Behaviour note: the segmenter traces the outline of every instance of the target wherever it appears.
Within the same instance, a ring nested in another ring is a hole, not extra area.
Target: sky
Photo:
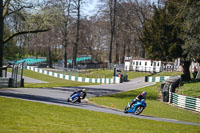
[[[83,11],[84,13],[82,14],[90,16],[95,14],[97,10],[97,6],[96,8],[98,1],[99,0],[88,0],[88,2],[83,5]]]
[[[84,4],[82,8],[83,15],[88,15],[89,16],[94,15],[97,11],[97,5],[99,0],[85,0],[88,2]],[[153,2],[156,3],[157,3],[158,0],[148,0],[151,1],[152,4]]]

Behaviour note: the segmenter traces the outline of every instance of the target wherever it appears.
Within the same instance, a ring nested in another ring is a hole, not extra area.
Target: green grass
[[[113,76],[113,70],[105,69],[94,69],[82,70],[78,72],[74,72],[62,71],[57,71],[53,69],[50,70],[52,71],[63,74],[77,76],[81,77],[94,78],[112,78]],[[139,72],[135,72],[129,71],[127,72],[128,76],[128,80],[140,77],[143,77],[149,75],[149,73]]]
[[[112,78],[113,76],[113,72],[112,70],[104,69],[92,69],[82,70],[78,72],[68,71],[62,71],[54,69],[47,69],[43,68],[44,70],[48,70],[54,72],[63,74],[68,75],[80,77],[93,78]]]
[[[128,77],[128,81],[129,80],[136,78],[142,77],[150,75],[149,73],[140,72],[136,72],[128,71],[127,73]]]
[[[153,76],[153,77],[164,76],[181,76],[179,75],[183,74],[183,72],[160,72],[162,73],[158,73],[154,75]]]
[[[36,84],[29,83],[25,83],[25,87],[30,88],[34,88],[49,87],[56,87],[67,86],[67,87],[74,86],[72,87],[77,86],[93,85],[95,84],[87,83],[77,82],[63,79],[57,78],[50,76],[42,74],[28,70],[24,70],[24,76],[40,80],[48,82],[49,83],[34,83]]]
[[[143,91],[146,91],[147,93],[147,106],[145,110],[144,110],[142,114],[150,116],[155,116],[159,117],[175,119],[185,121],[192,122],[196,122],[200,123],[200,115],[196,113],[175,107],[172,106],[167,104],[168,103],[163,103],[158,100],[159,98],[160,84],[157,84],[152,86],[143,88],[142,89],[134,90],[127,92],[119,93],[114,95],[102,97],[95,97],[89,98],[90,101],[98,104],[103,105],[110,107],[113,107],[118,109],[123,110],[124,108],[131,99],[133,99],[139,94]]]
[[[35,88],[48,87],[52,87],[71,86],[82,86],[89,85],[93,85],[95,84],[88,83],[84,83],[72,81],[63,79],[57,78],[50,76],[42,74],[25,69],[23,73],[24,76],[40,80],[45,81],[50,83],[25,83],[25,87],[30,88]],[[89,72],[94,74],[92,75],[99,74],[103,75],[108,78],[112,78],[113,72],[112,70],[96,70],[94,69]],[[129,80],[134,78],[143,77],[147,75],[148,75],[148,73],[134,72],[127,72]],[[7,70],[10,72],[11,72],[11,69]],[[60,72],[61,73],[65,74],[66,73]],[[82,75],[83,77],[85,76],[83,75]],[[79,76],[81,76],[80,74]]]
[[[0,130],[1,133],[8,133],[12,132],[21,133],[28,133],[32,132],[43,133],[66,133],[70,132],[83,133],[102,133],[106,132],[115,133],[129,132],[154,133],[167,133],[171,132],[176,133],[194,133],[200,131],[200,127],[196,126],[178,124],[163,122],[149,120],[126,117],[110,114],[103,113],[84,110],[64,107],[33,102],[24,101],[15,99],[3,98],[0,97]]]
[[[184,83],[184,85],[178,88],[177,93],[179,93],[179,94],[188,96],[192,97],[196,97],[200,98],[200,82],[198,81],[194,81],[196,80]]]

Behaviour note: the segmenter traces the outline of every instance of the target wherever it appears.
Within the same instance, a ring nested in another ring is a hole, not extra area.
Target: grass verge
[[[130,80],[136,78],[142,77],[150,75],[150,73],[139,72],[135,72],[129,71],[128,73],[127,71],[128,76],[128,80]]]
[[[25,83],[25,87],[30,88],[34,88],[51,87],[55,87],[68,86],[66,87],[75,86],[79,86],[94,85],[93,83],[85,83],[72,81],[63,79],[57,78],[50,76],[46,75],[31,71],[32,70],[26,70],[25,68],[24,72],[24,76],[39,80],[49,82],[47,83]],[[134,72],[128,72],[128,79],[131,79],[141,77],[148,75],[148,73]],[[104,73],[110,74],[108,73],[104,71]]]
[[[187,96],[200,98],[200,82],[198,80],[194,80],[189,82],[184,83],[184,85],[178,88],[177,93],[182,95],[186,95]]]
[[[107,69],[92,69],[84,70],[77,72],[73,72],[61,71],[57,71],[54,69],[46,69],[48,70],[63,74],[77,76],[81,77],[94,78],[112,78],[113,76],[113,72],[114,74],[113,70]],[[128,80],[140,77],[145,77],[143,76],[151,75],[149,73],[139,72],[128,71],[127,73],[128,75]]]
[[[146,91],[147,93],[147,98],[146,103],[147,101],[147,106],[145,110],[144,110],[142,114],[151,116],[155,116],[159,117],[175,119],[185,121],[191,122],[195,122],[200,123],[200,116],[199,114],[172,106],[165,103],[163,103],[158,100],[159,96],[160,88],[160,83],[158,83],[158,84],[140,89],[116,94],[108,96],[102,97],[93,97],[88,99],[93,102],[98,104],[103,105],[110,107],[112,107],[123,110],[124,108],[131,99],[133,99],[139,94],[143,91]]]
[[[30,88],[35,88],[50,87],[59,87],[64,86],[68,87],[75,86],[73,87],[78,86],[93,85],[95,85],[90,83],[77,82],[63,79],[57,78],[50,76],[42,74],[28,70],[24,70],[24,76],[29,77],[34,79],[38,79],[39,80],[49,82],[47,83],[25,83],[25,87]]]
[[[0,125],[1,133],[18,132],[16,133],[27,132],[50,133],[65,133],[69,132],[88,133],[94,133],[111,132],[115,133],[128,132],[157,133],[155,132],[163,133],[167,133],[171,132],[176,133],[192,133],[200,131],[200,127],[196,126],[178,124],[163,122],[149,120],[126,117],[111,114],[96,112],[85,110],[64,107],[33,102],[24,101],[15,99],[4,98],[0,97]]]
[[[164,76],[181,76],[179,75],[183,74],[183,72],[160,72],[162,73],[158,73],[154,75],[153,76],[153,77]]]

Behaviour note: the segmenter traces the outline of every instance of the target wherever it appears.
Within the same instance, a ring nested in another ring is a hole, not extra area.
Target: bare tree
[[[80,32],[79,34],[80,28],[80,8],[81,0],[79,0],[75,1],[75,2],[77,10],[77,20],[76,35],[76,40],[74,44],[73,51],[73,57],[72,66],[75,67],[77,66],[77,62],[76,62],[78,47],[80,37],[79,36]]]
[[[109,4],[110,14],[110,18],[111,32],[110,46],[109,55],[109,62],[111,65],[112,61],[112,52],[113,44],[113,40],[115,33],[115,27],[116,13],[116,8],[117,0],[109,0]]]
[[[19,17],[25,21],[26,21],[26,17],[24,17],[25,9],[29,8],[29,9],[33,7],[32,5],[27,2],[24,2],[20,0],[4,0],[6,1],[0,0],[0,67],[2,67],[3,63],[3,45],[13,38],[20,35],[31,33],[45,32],[49,30],[48,28],[44,27],[42,27],[35,29],[30,28],[24,29],[21,31],[17,31],[13,30],[13,33],[8,36],[5,37],[3,31],[4,23],[9,16],[9,19],[12,20],[12,15],[16,14]],[[2,76],[2,72],[0,69],[0,77]],[[13,23],[8,23],[11,24]]]

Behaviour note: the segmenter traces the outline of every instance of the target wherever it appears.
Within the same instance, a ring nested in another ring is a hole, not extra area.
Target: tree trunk
[[[121,60],[121,64],[124,64],[125,57],[126,51],[126,44],[124,44],[123,49],[122,57]]]
[[[119,45],[116,41],[116,49],[115,62],[117,64],[119,64],[119,52],[120,48],[119,50]]]
[[[64,68],[67,68],[67,44],[65,44],[64,49]]]
[[[127,52],[127,56],[130,57],[130,44],[128,44]]]
[[[3,67],[3,29],[4,25],[3,10],[3,0],[0,0],[0,68]],[[2,77],[2,69],[0,69],[0,77]]]
[[[48,47],[49,57],[49,68],[52,68],[52,58],[51,47]]]
[[[186,81],[190,81],[191,79],[190,74],[190,70],[189,70],[191,62],[189,61],[184,61],[184,67],[183,65],[184,71],[183,70],[184,74],[184,80]]]
[[[65,29],[64,34],[64,68],[67,68],[67,53],[68,39],[68,29],[69,31],[68,27],[70,14],[70,8],[71,0],[69,0],[68,6],[67,9],[67,22],[66,20],[64,31]]]
[[[77,28],[76,39],[76,43],[74,44],[73,53],[73,58],[72,65],[73,67],[77,66],[76,57],[77,59],[77,53],[79,40],[79,36],[80,22],[80,0],[78,0],[78,6],[77,11],[78,9],[77,18],[78,16],[77,21]]]
[[[112,5],[112,0],[111,0],[110,7],[111,5],[110,10],[110,14],[111,28],[111,38],[110,43],[109,58],[109,62],[111,65],[112,61],[112,45],[115,32],[115,24],[116,10],[116,5],[117,1],[115,0],[114,1],[114,9],[112,8],[113,4]]]

